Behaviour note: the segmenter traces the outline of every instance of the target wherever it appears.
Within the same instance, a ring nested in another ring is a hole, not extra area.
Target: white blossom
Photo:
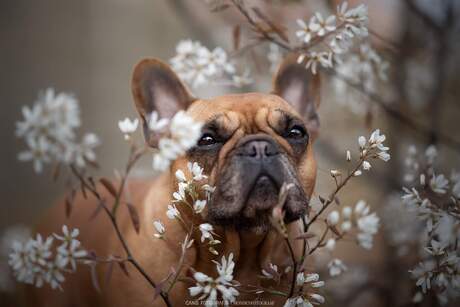
[[[195,286],[189,288],[189,292],[192,297],[200,295],[199,300],[206,299],[205,306],[213,307],[218,306],[217,295],[219,291],[221,294],[224,306],[228,306],[235,301],[240,292],[234,288],[233,273],[235,265],[233,261],[233,254],[231,253],[227,259],[223,256],[220,263],[215,261],[218,277],[214,279],[201,272],[196,272],[193,276],[196,282]]]
[[[332,238],[331,238],[326,241],[326,243],[325,248],[332,252],[335,248],[336,244],[336,240]]]
[[[157,233],[156,233],[153,235],[157,238],[162,238],[165,233],[166,230],[164,224],[160,221],[158,220],[153,222],[153,225]]]
[[[134,133],[137,129],[139,124],[139,120],[137,118],[133,120],[129,119],[130,118],[125,118],[125,119],[118,122],[118,126],[121,132],[125,134],[125,136],[129,137],[130,134]]]
[[[83,258],[87,256],[86,250],[80,248],[81,244],[79,240],[73,239],[68,243],[66,242],[57,248],[57,252],[58,254],[56,258],[56,265],[61,268],[65,268],[69,264],[73,272],[76,270],[76,266],[77,260]]]
[[[178,169],[175,174],[176,179],[180,182],[186,182],[187,180],[183,171],[179,169]]]
[[[339,220],[340,216],[339,212],[334,210],[330,212],[327,218],[327,221],[328,225],[333,226],[337,224]]]
[[[410,271],[413,277],[417,279],[416,284],[418,286],[421,288],[423,293],[427,293],[427,290],[431,289],[431,279],[433,275],[432,271],[435,267],[435,263],[432,261],[424,261],[426,262],[421,262],[416,268],[411,271]]]
[[[333,83],[337,98],[340,97],[337,102],[351,109],[354,113],[362,115],[369,111],[369,107],[361,92],[349,92],[347,82],[361,85],[367,93],[376,93],[380,85],[388,81],[388,74],[389,62],[383,59],[369,43],[365,42],[361,43],[355,52],[345,52],[351,48],[351,37],[355,37],[354,33],[358,29],[348,26],[341,36],[337,36],[331,41],[330,46],[334,51],[336,55],[335,59],[337,63],[336,69],[338,77],[333,79]]]
[[[275,275],[273,274],[278,274],[278,266],[274,264],[270,263],[269,264],[269,271],[267,271],[264,269],[261,271],[263,275],[267,278],[271,279],[275,279]]]
[[[200,165],[196,162],[190,163],[192,162],[188,162],[187,166],[189,170],[192,174],[193,178],[193,180],[198,181],[200,181],[207,178],[208,177],[203,174],[203,168],[199,166]]]
[[[439,175],[433,175],[433,176],[430,181],[430,186],[431,188],[435,193],[444,194],[447,192],[447,187],[448,189],[449,182],[442,173]]]
[[[365,146],[367,141],[365,137],[364,136],[360,136],[358,139],[358,143],[361,149],[363,149]]]
[[[170,130],[171,138],[164,137],[159,140],[158,147],[158,152],[154,154],[152,167],[159,171],[163,171],[167,169],[172,161],[176,159],[181,155],[185,154],[185,152],[195,145],[201,135],[202,124],[195,121],[183,111],[179,111],[174,116],[171,121],[169,129]]]
[[[357,236],[358,241],[361,246],[366,249],[371,249],[373,242],[373,236],[378,232],[379,224],[380,220],[378,216],[374,213],[369,214],[369,208],[363,201],[359,201],[355,208],[355,213],[357,216],[357,224],[359,232]]]
[[[352,209],[348,206],[344,206],[342,210],[342,214],[345,219],[349,219],[350,218],[352,213]]]
[[[331,15],[325,18],[318,12],[311,17],[309,21],[297,20],[299,28],[296,32],[296,35],[301,42],[305,44],[318,41],[322,43],[317,45],[314,51],[309,51],[300,55],[297,62],[302,63],[306,57],[307,59],[306,69],[311,68],[312,72],[316,74],[318,64],[326,68],[333,67],[334,63],[342,61],[338,56],[344,54],[351,48],[352,44],[351,40],[356,37],[364,37],[368,35],[367,24],[367,6],[362,5],[348,10],[346,5],[339,7],[336,15]],[[313,39],[320,38],[317,40]]]
[[[182,80],[190,84],[195,88],[216,80],[217,79],[232,79],[233,85],[240,86],[244,83],[249,82],[249,77],[246,72],[241,75],[237,75],[235,65],[229,58],[225,50],[221,47],[217,47],[212,50],[208,49],[199,42],[195,42],[190,40],[184,40],[179,42],[176,48],[176,55],[169,60],[173,68]],[[236,76],[236,80],[232,78]]]
[[[351,230],[352,229],[352,225],[351,221],[343,221],[345,222],[341,223],[340,228],[343,232],[347,232]]]
[[[308,44],[313,36],[315,34],[314,33],[309,25],[313,22],[311,21],[310,20],[309,24],[305,23],[303,20],[299,19],[297,19],[297,23],[300,28],[300,29],[295,32],[296,36],[304,43]]]
[[[12,242],[12,249],[10,254],[8,263],[12,269],[17,281],[33,285],[37,287],[41,287],[46,283],[50,285],[52,289],[62,289],[61,284],[65,281],[64,272],[74,272],[76,269],[76,262],[87,256],[87,251],[81,248],[81,244],[77,238],[79,234],[78,229],[69,230],[67,226],[63,226],[63,235],[54,234],[51,236],[44,238],[39,234],[36,235],[35,239],[31,238],[26,241],[16,241]],[[54,238],[62,243],[53,251]]]
[[[16,123],[16,135],[24,139],[29,149],[19,153],[18,158],[21,161],[32,161],[34,165],[34,170],[38,173],[42,171],[44,164],[54,162],[69,164],[73,164],[78,167],[84,168],[87,161],[95,162],[96,156],[93,150],[100,143],[98,139],[94,134],[90,133],[84,135],[81,141],[76,140],[76,131],[80,124],[80,113],[77,99],[74,96],[64,93],[55,94],[54,89],[47,89],[39,98],[37,102],[30,108],[25,106],[22,110],[23,120]]]
[[[311,306],[311,304],[315,304],[315,305],[324,303],[325,300],[324,297],[319,294],[315,293],[316,289],[324,286],[324,281],[319,281],[319,275],[315,273],[306,274],[303,272],[299,272],[296,276],[296,286],[299,287],[302,291],[301,295],[293,298],[288,299],[284,306]]]
[[[198,214],[202,212],[204,209],[207,203],[207,201],[205,200],[196,200],[193,206],[194,211]]]
[[[170,205],[168,205],[168,209],[166,213],[167,217],[172,220],[175,219],[180,216],[180,213],[174,204]]]
[[[367,161],[363,161],[363,164],[362,165],[364,170],[370,170],[371,166],[371,164]]]
[[[341,260],[337,259],[332,259],[328,264],[329,273],[332,277],[340,275],[342,272],[347,271],[348,268],[347,267]]]
[[[32,161],[35,172],[41,173],[43,169],[43,164],[51,162],[51,156],[49,143],[48,143],[46,138],[42,137],[37,138],[39,139],[31,138],[27,138],[26,140],[28,147],[29,145],[29,150],[20,152],[18,155],[18,159],[25,162]]]
[[[156,132],[163,130],[169,123],[169,120],[166,118],[161,118],[160,120],[158,112],[154,111],[147,116],[147,123],[149,130]]]
[[[310,25],[311,30],[314,32],[319,36],[323,36],[327,33],[335,30],[336,28],[335,23],[337,18],[333,15],[327,17],[325,21],[322,16],[318,11],[311,20]]]
[[[211,224],[207,223],[204,223],[199,225],[199,229],[201,232],[201,242],[203,242],[206,240],[213,240],[212,231],[213,231],[213,227]]]
[[[254,81],[252,77],[251,76],[251,72],[249,69],[245,69],[242,74],[235,74],[232,76],[232,80],[231,84],[236,87],[239,88],[252,84]]]

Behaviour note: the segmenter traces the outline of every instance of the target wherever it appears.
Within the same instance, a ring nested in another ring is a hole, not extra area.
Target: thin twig
[[[289,294],[289,298],[293,296],[296,282],[297,268],[298,265],[293,248],[290,242],[288,236],[285,240],[287,244],[290,254],[293,264],[293,272],[290,290]]]
[[[287,44],[286,44],[275,38],[268,33],[253,19],[245,8],[244,6],[244,2],[243,1],[235,0],[231,0],[231,1],[236,9],[243,15],[251,26],[252,26],[253,30],[262,36],[261,38],[270,41],[275,44],[288,51],[292,51],[292,48]]]
[[[360,92],[371,100],[384,110],[388,114],[408,127],[421,134],[425,136],[429,136],[433,133],[432,129],[421,125],[410,118],[410,117],[389,106],[394,103],[384,101],[384,100],[375,94],[369,92],[365,90],[363,86],[352,81],[348,78],[342,74],[336,71],[332,70],[326,70],[327,73],[341,80],[351,87]],[[456,140],[449,136],[445,134],[441,133],[437,133],[438,139],[447,146],[455,150],[460,152],[460,141]]]
[[[102,197],[98,191],[79,173],[77,168],[72,165],[70,167],[75,176],[79,179],[84,186],[101,202],[101,206],[108,216],[115,230],[117,236],[126,254],[126,258],[137,270],[147,281],[155,290],[157,287],[156,283],[153,280],[145,271],[137,261],[132,254],[126,241],[122,234],[115,216],[104,203]],[[160,295],[167,307],[172,307],[167,294],[162,291],[161,290]]]
[[[364,157],[361,157],[358,164],[357,165],[352,172],[349,173],[345,178],[336,188],[329,197],[325,200],[321,209],[313,216],[311,220],[307,223],[305,232],[309,232],[308,231],[311,226],[325,210],[334,200],[336,196],[340,191],[354,175],[357,170],[359,170],[364,161]]]

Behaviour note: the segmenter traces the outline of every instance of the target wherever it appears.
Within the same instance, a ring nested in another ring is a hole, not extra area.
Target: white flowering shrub
[[[429,146],[425,151],[419,152],[415,146],[410,146],[405,162],[406,170],[404,177],[406,183],[400,202],[393,198],[385,211],[386,230],[391,238],[391,243],[397,247],[401,257],[408,253],[408,247],[417,251],[417,258],[413,262],[414,267],[408,269],[412,277],[415,281],[414,302],[421,302],[426,295],[434,295],[441,304],[446,304],[449,300],[458,298],[460,287],[460,282],[459,268],[460,262],[458,245],[460,224],[460,217],[458,213],[458,203],[460,199],[460,177],[458,173],[453,171],[449,179],[435,168],[437,149],[433,146]],[[390,223],[397,215],[402,221],[410,221],[410,223]]]
[[[78,239],[79,229],[74,229],[70,230],[65,224],[62,229],[62,235],[54,234],[51,236],[44,238],[38,233],[35,239],[32,238],[24,242],[16,240],[12,241],[12,251],[9,256],[9,262],[17,281],[33,285],[40,288],[46,283],[50,285],[52,289],[62,289],[61,285],[65,280],[65,273],[75,272],[77,268],[77,262],[83,261],[87,255],[87,251],[82,248],[81,243]]]
[[[176,48],[176,55],[170,61],[172,67],[183,81],[195,88],[210,83],[240,87],[253,83],[248,69],[238,74],[235,63],[229,57],[226,51],[220,47],[215,47],[212,51],[207,48],[197,41],[188,40],[184,40],[179,42]]]
[[[27,150],[19,153],[18,158],[22,161],[29,161],[33,162],[34,169],[37,173],[41,172],[45,163],[55,162],[74,165],[81,168],[87,164],[95,162],[96,156],[93,149],[98,146],[100,142],[97,136],[92,133],[85,134],[80,141],[77,138],[77,129],[81,126],[80,115],[80,108],[77,100],[74,96],[64,93],[55,94],[54,90],[50,88],[43,93],[32,107],[25,106],[22,108],[23,120],[17,123],[16,135],[24,140],[28,146]]]
[[[347,52],[353,44],[352,40],[355,38],[360,38],[368,36],[367,22],[368,22],[367,6],[362,4],[349,10],[347,2],[344,2],[338,6],[336,14],[324,18],[320,13],[316,13],[306,22],[300,19],[297,22],[300,29],[296,31],[296,35],[303,45],[309,46],[313,44],[317,45],[318,50],[310,50],[300,55],[298,59],[298,63],[306,62],[306,69],[311,68],[312,73],[316,74],[318,65],[327,68],[332,67],[337,60],[337,56],[341,55]]]

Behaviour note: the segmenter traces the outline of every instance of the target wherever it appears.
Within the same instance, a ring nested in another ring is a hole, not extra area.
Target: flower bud
[[[330,170],[330,173],[332,177],[336,177],[341,175],[341,172],[335,169],[331,169],[333,170]]]
[[[352,226],[351,222],[350,221],[346,221],[342,223],[341,226],[341,230],[345,232],[347,232],[351,230]]]
[[[346,206],[342,209],[342,213],[344,217],[344,218],[348,219],[350,218],[352,213],[352,209],[348,206]]]
[[[346,159],[349,163],[351,160],[351,153],[348,149],[346,152]]]
[[[335,249],[336,241],[335,239],[331,238],[326,242],[325,248],[329,250],[329,251],[333,251]]]
[[[335,211],[330,212],[327,218],[327,221],[328,225],[333,226],[337,224],[339,220],[340,217],[339,212],[334,210]]]

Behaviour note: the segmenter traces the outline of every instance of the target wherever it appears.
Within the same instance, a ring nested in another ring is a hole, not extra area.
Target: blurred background
[[[157,57],[166,61],[174,56],[177,43],[183,39],[197,40],[212,50],[216,45],[232,51],[232,32],[236,24],[248,27],[234,8],[211,13],[209,1],[187,0],[81,0],[77,1],[49,0],[34,1],[4,0],[0,2],[0,102],[1,169],[0,176],[0,232],[13,225],[33,225],[40,214],[58,200],[65,192],[65,182],[53,183],[50,169],[40,176],[34,173],[29,163],[19,163],[17,153],[25,147],[22,140],[15,137],[15,122],[21,119],[21,106],[33,104],[39,92],[49,87],[74,94],[80,100],[83,130],[95,132],[103,142],[97,151],[100,167],[96,175],[112,176],[114,169],[123,167],[129,151],[117,126],[118,119],[135,116],[130,89],[131,69],[142,57]],[[345,150],[356,150],[358,135],[368,135],[376,127],[387,135],[392,158],[388,164],[376,163],[368,175],[356,179],[340,196],[342,203],[353,205],[360,199],[365,199],[373,209],[380,212],[395,192],[400,192],[404,182],[404,164],[409,145],[415,144],[423,151],[427,145],[436,144],[439,154],[439,168],[447,173],[460,163],[460,136],[458,120],[460,113],[460,64],[459,1],[428,1],[373,0],[369,1],[351,1],[352,4],[366,3],[369,7],[370,39],[373,45],[390,64],[388,81],[378,86],[378,97],[369,97],[350,87],[339,93],[334,76],[325,74],[322,86],[322,102],[320,107],[321,131],[315,148],[319,171],[316,195],[326,195],[335,187],[328,170],[345,166]],[[293,41],[297,18],[309,18],[314,11],[327,13],[330,7],[335,7],[340,2],[315,0],[295,1],[262,1],[245,1],[252,6],[258,6],[270,17],[286,26]],[[359,250],[352,245],[338,245],[339,256],[350,266],[366,263],[370,269],[362,274],[389,274],[395,269],[403,277],[408,269],[398,267],[387,259],[394,251],[386,238],[382,227],[373,251]],[[261,58],[260,53],[246,56],[245,61],[253,65],[254,84],[238,89],[222,86],[204,86],[193,91],[198,97],[209,97],[230,92],[255,91],[269,92],[271,80],[270,61]],[[138,175],[152,176],[149,158],[136,171]],[[395,302],[382,302],[382,306],[398,306]],[[242,34],[252,37],[248,30]]]

